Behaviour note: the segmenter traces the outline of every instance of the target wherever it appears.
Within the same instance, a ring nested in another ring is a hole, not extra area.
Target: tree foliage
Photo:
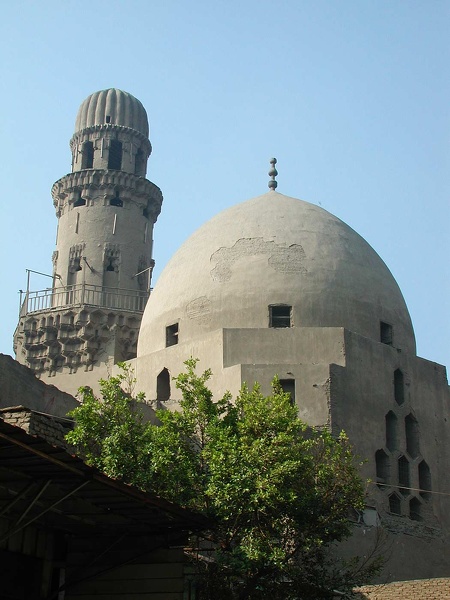
[[[196,360],[191,359],[185,362],[186,371],[174,379],[182,394],[179,411],[157,410],[158,425],[145,423],[131,396],[122,390],[123,381],[130,382],[131,374],[127,368],[118,376],[101,382],[101,400],[97,399],[89,388],[80,389],[82,404],[71,413],[77,424],[67,439],[80,448],[88,461],[108,474],[157,493],[184,506],[201,512],[210,518],[212,526],[206,538],[198,542],[192,552],[197,571],[197,583],[203,599],[263,599],[271,595],[273,599],[328,598],[333,588],[348,589],[365,580],[375,566],[365,567],[356,561],[350,565],[338,564],[329,554],[330,545],[350,535],[349,510],[363,508],[363,490],[349,442],[343,433],[336,439],[327,431],[313,430],[298,419],[296,409],[275,378],[272,394],[265,398],[256,384],[251,390],[244,385],[234,403],[228,394],[216,402],[207,384],[212,372],[196,373]]]

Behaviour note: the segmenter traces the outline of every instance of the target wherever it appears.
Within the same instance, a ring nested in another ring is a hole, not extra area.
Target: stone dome
[[[225,210],[200,227],[180,248],[165,267],[148,301],[141,326],[137,352],[138,358],[166,347],[166,328],[178,323],[178,340],[180,344],[199,338],[203,333],[226,328],[267,328],[269,323],[269,306],[281,304],[292,306],[292,327],[343,327],[373,340],[380,341],[380,322],[392,327],[393,346],[415,354],[415,338],[408,310],[398,285],[385,264],[367,242],[345,223],[320,207],[271,191],[265,194]]]
[[[149,128],[146,110],[143,106],[140,101],[130,94],[117,89],[112,88],[105,90],[99,91],[92,94],[84,100],[79,109],[75,124],[75,133],[92,126],[98,125],[111,124],[130,128],[136,130],[148,138],[149,134]]]

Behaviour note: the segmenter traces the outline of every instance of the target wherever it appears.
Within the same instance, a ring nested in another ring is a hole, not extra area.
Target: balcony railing
[[[22,305],[22,314],[26,314],[50,309],[63,308],[75,305],[88,305],[111,309],[119,309],[124,311],[139,312],[143,312],[149,295],[147,291],[132,290],[112,288],[83,283],[78,285],[60,287],[25,293]]]

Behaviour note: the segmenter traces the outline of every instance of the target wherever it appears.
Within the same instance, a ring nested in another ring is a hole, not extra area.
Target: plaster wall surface
[[[147,400],[152,401],[157,400],[157,376],[166,368],[171,378],[176,376],[184,370],[184,361],[192,357],[200,360],[196,368],[199,373],[207,369],[212,369],[211,387],[214,391],[215,398],[219,398],[227,391],[236,394],[241,384],[241,369],[240,365],[223,370],[223,334],[221,329],[186,343],[180,343],[143,357],[138,357],[126,363],[133,367],[137,381],[136,391],[145,392]],[[170,400],[166,405],[176,407],[182,395],[172,382]],[[118,372],[116,367],[113,372]]]
[[[346,353],[347,359],[345,368],[334,367],[331,376],[331,414],[332,431],[337,432],[344,428],[362,459],[367,461],[363,467],[362,475],[376,482],[377,478],[375,452],[381,448],[388,458],[389,473],[383,486],[384,508],[388,507],[388,495],[394,491],[400,494],[403,515],[409,515],[408,503],[415,496],[423,503],[424,512],[429,509],[450,534],[450,496],[445,495],[450,489],[450,474],[448,468],[450,461],[450,400],[445,367],[399,351],[383,344],[378,344],[350,332],[346,332]],[[419,466],[424,460],[430,469],[431,491],[438,492],[426,497],[415,491],[421,489],[419,477]],[[398,462],[404,456],[408,466],[411,492],[400,492]],[[402,370],[404,390],[401,405],[395,399],[394,373],[398,369]],[[388,437],[386,417],[388,413],[395,416],[395,431]],[[414,425],[414,431],[408,433],[407,426],[408,421]]]
[[[220,329],[192,340],[188,343],[180,343],[145,356],[140,356],[129,362],[135,371],[139,390],[145,392],[150,400],[156,399],[156,381],[158,375],[165,367],[173,377],[184,370],[183,362],[190,357],[199,359],[198,370],[211,369],[212,373],[210,384],[217,398],[229,390],[235,397],[244,381],[252,386],[256,381],[261,384],[262,393],[270,394],[272,380],[276,374],[282,379],[292,377],[287,371],[297,374],[299,395],[303,398],[302,410],[305,416],[317,412],[313,408],[318,396],[318,390],[328,386],[329,374],[329,363],[336,362],[345,363],[344,340],[344,330],[328,328],[305,328],[293,329]],[[328,423],[329,419],[324,408],[319,419],[315,417],[315,424],[322,425]],[[171,400],[178,401],[181,395],[172,385]],[[310,390],[316,399],[309,403],[308,396]]]
[[[85,259],[80,261],[80,271],[76,273],[76,283],[82,283],[133,290],[146,291],[147,287],[140,284],[141,279],[134,275],[150,265],[153,223],[142,215],[143,207],[132,201],[127,202],[121,207],[106,205],[102,202],[89,206],[84,206],[67,211],[60,216],[57,246],[58,256],[56,270],[61,275],[63,285],[69,285],[71,250],[74,246],[80,245],[80,252]],[[108,249],[113,260],[111,272],[106,273]],[[57,280],[57,287],[61,283]],[[105,276],[110,278],[107,282]],[[145,261],[145,266],[141,261]]]
[[[261,386],[261,392],[265,395],[271,395],[271,383],[275,375],[284,380],[295,380],[295,402],[298,408],[299,418],[309,425],[315,427],[322,427],[329,426],[331,417],[330,412],[330,369],[328,364],[315,364],[281,363],[279,364],[246,364],[242,365],[242,381],[251,386],[256,382]]]
[[[53,385],[47,385],[36,379],[33,371],[25,366],[20,364],[9,356],[0,354],[0,408],[4,408],[16,405],[18,400],[25,406],[30,409],[61,417],[65,417],[68,411],[79,405],[74,397],[67,393],[62,391]]]
[[[219,328],[260,329],[269,327],[270,305],[287,305],[291,307],[291,327],[343,327],[375,340],[380,339],[380,320],[393,327],[396,348],[415,352],[415,339],[408,311],[397,284],[386,266],[377,254],[359,235],[337,218],[316,206],[273,192],[269,193],[235,206],[219,214],[194,233],[180,248],[161,274],[144,314],[138,345],[138,355],[142,356],[162,349],[165,343],[164,328],[178,322],[180,343]]]
[[[242,363],[259,363],[269,365],[286,362],[306,363],[310,364],[329,363],[345,364],[344,332],[343,328],[313,327],[271,328],[223,329],[224,357],[224,366]]]
[[[311,328],[293,327],[277,329],[223,329],[197,336],[188,343],[181,343],[137,358],[134,362],[139,386],[142,390],[154,389],[158,373],[165,367],[174,375],[182,370],[182,362],[188,355],[200,358],[200,369],[212,368],[214,374],[209,384],[216,398],[229,389],[235,397],[243,381],[250,386],[257,380],[263,394],[270,394],[273,376],[295,381],[295,398],[300,418],[312,426],[327,427],[336,435],[342,430],[346,432],[361,463],[361,475],[367,482],[367,506],[378,514],[378,526],[366,525],[361,514],[353,537],[338,551],[349,556],[372,552],[379,536],[384,539],[381,550],[388,560],[379,581],[418,577],[435,577],[450,574],[450,513],[449,498],[445,493],[450,487],[448,468],[450,463],[449,442],[450,403],[445,368],[383,343],[341,328]],[[380,477],[376,454],[380,449],[385,453],[389,472]],[[176,408],[180,393],[172,389],[169,402],[160,403],[168,408]],[[400,461],[406,463],[408,482],[400,481],[399,466]],[[402,371],[401,395],[395,385],[395,371]],[[394,414],[395,426],[389,435],[386,416]],[[390,501],[392,495],[397,496],[399,508],[392,509]],[[426,477],[421,479],[420,468],[426,463]],[[407,430],[407,419],[413,424],[413,432]]]

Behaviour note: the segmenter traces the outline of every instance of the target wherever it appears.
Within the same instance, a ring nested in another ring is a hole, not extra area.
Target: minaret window
[[[148,290],[149,288],[150,269],[148,267],[147,260],[145,256],[141,256],[138,263],[137,270],[137,279],[140,290]]]
[[[119,196],[118,190],[117,192],[116,190],[116,195],[110,201],[110,205],[113,206],[119,207],[123,207],[123,202]]]
[[[93,167],[94,152],[93,142],[89,141],[83,142],[82,151],[82,169],[87,169]]]
[[[138,149],[136,153],[135,160],[135,175],[139,176],[143,176],[145,175],[144,171],[145,169],[144,158],[144,154],[142,150]]]
[[[122,142],[115,140],[111,140],[110,143],[108,163],[108,169],[116,170],[120,170],[122,166]]]
[[[79,192],[77,200],[74,203],[74,207],[86,206],[86,199],[81,197],[81,192]]]
[[[119,265],[120,255],[119,251],[117,247],[105,247],[104,262],[104,268],[105,272],[114,273],[112,272],[118,273],[119,269]],[[104,282],[105,285],[108,285],[108,282]]]
[[[69,268],[70,272],[74,273],[82,270],[81,263],[81,257],[78,256],[74,256],[74,257],[70,259]]]

